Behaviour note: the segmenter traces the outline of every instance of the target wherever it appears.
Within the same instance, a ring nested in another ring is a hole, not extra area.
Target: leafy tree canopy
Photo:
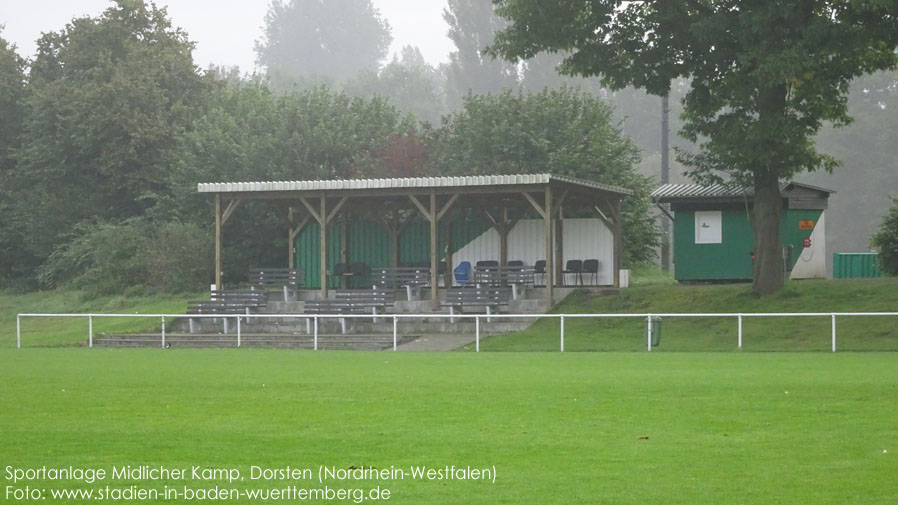
[[[362,72],[344,85],[343,89],[347,94],[367,98],[378,96],[386,98],[402,112],[414,114],[419,120],[434,124],[439,122],[441,116],[445,109],[445,100],[442,82],[443,77],[439,71],[425,61],[419,49],[413,46],[406,46],[401,50],[401,55],[396,57],[379,71],[371,70]]]
[[[299,79],[319,80],[323,77],[341,82],[354,76],[364,69],[377,69],[381,61],[385,58],[392,39],[389,24],[381,16],[370,0],[292,0],[288,3],[273,0],[265,19],[265,32],[262,40],[256,43],[257,62],[268,69],[281,87],[286,87],[291,78],[294,82]]]
[[[893,204],[888,214],[884,218],[878,230],[871,238],[871,244],[879,250],[879,263],[882,271],[890,275],[898,275],[898,199],[892,199]]]
[[[23,224],[25,245],[39,258],[45,258],[78,221],[90,219],[123,219],[144,214],[166,191],[170,167],[169,148],[181,137],[201,108],[209,84],[198,74],[191,55],[193,45],[182,31],[173,28],[164,10],[140,0],[119,0],[98,18],[75,18],[63,31],[47,33],[38,42],[38,52],[31,69],[26,116],[13,184],[21,190],[16,213]]]
[[[657,242],[648,196],[650,192],[650,180],[636,173],[633,166],[639,159],[638,148],[611,123],[612,112],[607,103],[584,92],[567,88],[525,94],[508,90],[500,94],[483,96],[470,95],[464,100],[463,108],[445,119],[443,128],[435,132],[437,139],[433,156],[434,169],[441,174],[517,174],[546,172],[588,179],[632,189],[635,195],[624,200],[624,260],[630,264],[648,261],[655,255],[652,248]]]
[[[450,60],[447,66],[447,94],[450,105],[454,108],[461,104],[463,98],[469,93],[482,94],[499,91],[503,89],[516,87],[518,83],[517,66],[483,53],[484,48],[491,44],[496,33],[507,25],[505,20],[495,15],[491,0],[449,0],[443,16],[449,27],[449,37],[457,48],[449,56]]]
[[[755,198],[752,217],[756,252],[754,291],[764,295],[783,287],[779,230],[781,207],[777,183],[805,170],[834,169],[837,161],[816,151],[812,138],[826,121],[839,125],[849,123],[845,97],[852,79],[865,73],[895,67],[898,41],[898,2],[831,0],[770,1],[702,0],[683,2],[631,2],[619,0],[579,0],[547,4],[539,0],[495,0],[499,12],[512,23],[497,35],[492,52],[509,59],[530,58],[542,51],[560,51],[568,54],[561,65],[564,72],[599,76],[615,90],[631,84],[657,95],[667,94],[672,80],[681,76],[692,80],[685,98],[682,135],[701,144],[699,153],[681,153],[680,158],[699,180],[729,180],[754,188]]]
[[[0,215],[5,217],[0,219],[0,281],[9,278],[15,269],[21,270],[22,266],[15,258],[24,256],[15,223],[9,218],[12,212],[11,204],[17,194],[10,186],[10,173],[14,166],[14,152],[18,146],[24,113],[25,89],[25,61],[6,40],[0,37]]]
[[[4,168],[9,159],[9,151],[14,145],[17,140],[24,112],[23,107],[25,92],[25,60],[16,53],[15,48],[0,36],[0,171]],[[0,25],[0,34],[2,34],[2,25]]]

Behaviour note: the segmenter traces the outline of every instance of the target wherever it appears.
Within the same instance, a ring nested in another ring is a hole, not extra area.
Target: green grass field
[[[591,296],[582,292],[575,292],[556,308],[555,313],[699,313],[886,312],[898,312],[898,278],[843,281],[791,281],[781,293],[764,298],[755,297],[748,284],[712,285],[679,285],[656,274],[649,277],[650,282],[640,283],[613,296]],[[824,317],[747,318],[743,319],[743,351],[827,351],[831,349],[831,319]],[[637,351],[646,349],[646,322],[642,319],[567,319],[565,326],[565,351]],[[737,351],[738,325],[736,318],[664,318],[662,322],[661,344],[655,351]],[[898,351],[898,316],[837,318],[837,349],[849,351]],[[557,319],[546,319],[536,323],[526,331],[485,339],[480,348],[485,351],[547,351],[559,349],[559,323]]]
[[[716,313],[751,312],[898,312],[898,278],[848,281],[791,281],[781,293],[765,298],[754,297],[748,284],[716,285],[679,285],[657,271],[646,269],[634,273],[634,285],[615,296],[592,296],[580,291],[571,295],[552,312],[559,313],[675,313],[702,312]],[[183,313],[188,299],[204,298],[201,294],[173,297],[118,297],[85,301],[74,292],[54,291],[21,295],[0,292],[0,347],[15,347],[15,314],[24,312],[125,313]],[[828,351],[831,347],[830,317],[807,318],[745,319],[743,325],[743,351]],[[645,349],[645,322],[641,320],[567,319],[565,329],[565,350],[570,351],[641,351]],[[662,343],[655,351],[737,351],[737,321],[733,318],[697,319],[667,319],[662,320]],[[837,349],[848,351],[898,351],[898,317],[845,317],[837,320]],[[78,346],[87,343],[88,326],[86,319],[23,319],[23,346]],[[559,324],[556,318],[538,322],[526,331],[487,338],[482,342],[481,351],[554,351],[559,349]],[[159,321],[155,319],[97,319],[94,325],[95,333],[158,331]]]
[[[35,292],[25,294],[0,292],[0,348],[16,346],[16,313],[125,313],[132,314],[184,313],[188,300],[208,298],[203,294],[172,296],[163,295],[126,297],[121,296],[87,300],[82,299],[79,292],[60,289],[55,291]],[[52,318],[24,318],[22,322],[23,346],[73,346],[86,344],[89,324],[86,319]],[[95,333],[106,332],[127,332],[158,331],[161,321],[157,319],[119,318],[95,320]]]
[[[591,503],[626,504],[894,504],[898,495],[898,353],[396,353],[212,350],[0,349],[0,486],[7,487],[4,467],[149,465],[235,467],[246,472],[251,464],[272,467],[407,467],[411,465],[496,467],[496,481],[371,481],[331,483],[332,487],[388,487],[396,504],[552,504]],[[113,485],[261,488],[283,487],[284,482],[117,482]],[[42,487],[97,488],[100,484],[30,483]],[[44,500],[48,503],[81,503],[85,500]],[[322,487],[318,483],[292,482],[298,486]]]

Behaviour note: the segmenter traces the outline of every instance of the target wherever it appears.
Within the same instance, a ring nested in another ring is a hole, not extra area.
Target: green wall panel
[[[391,266],[391,255],[389,234],[380,222],[364,220],[356,220],[349,223],[347,234],[348,262],[364,262],[369,269]],[[295,266],[305,271],[304,289],[317,289],[321,287],[319,264],[320,229],[318,223],[311,223],[297,236],[295,247]],[[399,263],[422,263],[430,261],[430,227],[428,221],[416,220],[407,225],[399,236]],[[482,219],[453,221],[453,252],[457,251],[488,229],[489,225]],[[332,271],[340,257],[340,223],[338,219],[328,226],[328,270]],[[445,225],[441,225],[438,240],[441,259],[445,248]],[[352,281],[351,287],[365,287],[370,285],[370,279],[368,275]],[[337,281],[332,278],[330,286],[337,287]]]
[[[367,267],[365,275],[359,278],[351,278],[351,288],[371,287],[370,269],[377,268],[389,267],[391,262],[390,241],[388,232],[382,224],[368,221],[354,221],[349,224],[347,232],[348,245],[347,249],[348,263],[363,262]]]
[[[721,244],[695,244],[695,211],[678,211],[675,216],[674,229],[674,254],[675,276],[676,280],[703,280],[752,279],[752,263],[750,254],[753,249],[753,240],[751,231],[745,212],[724,209],[721,213]]]
[[[721,210],[721,244],[695,244],[695,211],[681,210],[676,212],[674,226],[674,254],[675,278],[682,281],[723,280],[752,280],[753,268],[751,253],[754,249],[753,235],[746,210]],[[814,220],[815,226],[819,220],[822,210],[784,210],[781,222],[781,238],[783,245],[791,245],[793,250],[791,267],[798,259],[803,247],[803,240],[811,235],[813,230],[798,230],[798,220]]]
[[[833,256],[833,279],[872,278],[883,276],[879,269],[877,253],[835,253]]]
[[[305,274],[304,289],[316,289],[321,287],[320,270],[320,227],[318,223],[310,223],[297,235],[295,246],[295,266],[304,270]],[[340,246],[339,226],[332,222],[327,229],[327,270],[332,271],[339,258]]]

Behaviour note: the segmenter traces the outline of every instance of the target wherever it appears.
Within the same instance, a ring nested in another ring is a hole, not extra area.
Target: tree
[[[10,219],[11,213],[10,205],[16,194],[10,189],[10,174],[14,167],[14,153],[19,143],[24,112],[25,92],[25,61],[15,52],[15,46],[11,46],[6,40],[0,37],[0,217],[0,254],[0,280],[7,279],[13,272],[15,258],[22,256],[19,234]]]
[[[432,163],[434,171],[442,175],[551,173],[576,177],[624,187],[634,191],[634,196],[624,199],[624,261],[631,264],[649,261],[655,255],[652,249],[658,242],[650,210],[650,180],[636,173],[633,166],[639,159],[638,148],[611,123],[612,112],[607,103],[585,92],[568,88],[561,88],[532,93],[506,91],[496,95],[466,96],[462,109],[446,117],[443,128],[437,131]]]
[[[414,127],[413,119],[403,116],[383,98],[364,99],[350,97],[322,86],[298,92],[272,93],[263,83],[250,81],[217,87],[211,97],[206,113],[179,140],[174,160],[172,181],[173,195],[169,203],[157,210],[168,212],[161,219],[192,222],[200,226],[209,226],[214,201],[195,191],[198,182],[333,179],[344,179],[376,176],[382,165],[380,152],[392,145],[394,136],[402,135]],[[282,206],[245,204],[228,222],[223,266],[226,279],[242,279],[249,266],[283,264],[286,241],[283,221],[287,215],[286,203]]]
[[[853,78],[875,70],[895,68],[898,39],[898,3],[839,0],[764,1],[700,0],[685,2],[628,2],[620,0],[577,0],[549,5],[537,0],[496,0],[498,12],[512,23],[498,35],[491,52],[512,60],[529,58],[544,50],[570,52],[563,65],[566,72],[584,75],[601,75],[605,83],[616,90],[631,84],[659,96],[669,92],[671,80],[681,77],[691,79],[690,88],[683,101],[684,137],[701,145],[699,153],[681,153],[680,160],[691,167],[691,174],[700,181],[723,180],[751,188],[755,195],[751,217],[756,253],[753,290],[762,296],[779,290],[785,281],[781,266],[780,217],[783,208],[778,183],[806,170],[833,170],[838,161],[815,150],[813,139],[826,120],[838,126],[849,123],[845,95]]]
[[[466,94],[485,94],[517,86],[517,66],[497,59],[482,52],[493,40],[495,33],[505,27],[506,22],[495,14],[490,0],[449,0],[443,16],[449,27],[449,36],[456,46],[456,50],[449,54],[450,60],[447,66],[447,92],[450,108],[458,106]]]
[[[441,83],[442,77],[437,69],[427,63],[417,47],[407,46],[402,49],[400,57],[396,57],[379,71],[371,70],[363,71],[343,86],[343,91],[350,95],[366,98],[377,96],[386,98],[402,112],[414,114],[419,120],[437,124],[445,110],[445,98]]]
[[[871,239],[871,244],[875,247],[879,249],[879,265],[883,272],[893,276],[898,274],[898,199],[892,199],[893,204],[888,215],[884,217],[882,222],[879,228]]]
[[[164,10],[137,0],[119,0],[99,17],[74,19],[64,30],[45,34],[38,42],[38,53],[32,65],[23,134],[11,185],[18,191],[12,218],[21,225],[23,246],[41,262],[70,235],[80,221],[122,220],[143,215],[170,191],[171,148],[188,129],[194,117],[199,115],[209,86],[198,73],[191,56],[193,45],[182,31],[173,28]]]
[[[386,55],[392,39],[389,25],[373,6],[371,0],[292,0],[288,3],[273,0],[265,19],[265,34],[256,44],[257,63],[267,68],[275,83],[281,83],[277,87],[289,89],[288,83],[304,80],[311,84],[321,83],[323,78],[339,82],[345,81],[363,70],[376,70]]]
[[[853,81],[848,97],[848,112],[855,120],[847,127],[839,129],[825,127],[815,139],[818,149],[843,161],[850,170],[838,170],[831,174],[815,173],[803,178],[803,182],[839,190],[826,213],[827,235],[827,249],[838,252],[864,251],[868,246],[870,237],[876,230],[884,210],[893,205],[889,195],[898,194],[898,173],[895,155],[896,133],[898,128],[898,72],[892,71],[863,76]]]

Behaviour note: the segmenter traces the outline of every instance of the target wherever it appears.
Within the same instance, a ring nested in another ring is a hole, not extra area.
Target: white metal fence
[[[503,314],[499,315],[471,314],[434,314],[350,315],[261,314],[241,315],[128,314],[73,314],[29,313],[17,314],[16,329],[17,348],[21,348],[21,324],[23,318],[88,318],[88,345],[92,348],[94,339],[93,322],[95,318],[155,318],[161,321],[161,346],[166,347],[166,320],[191,318],[236,319],[236,346],[241,347],[241,321],[250,318],[282,318],[312,320],[313,349],[318,350],[319,320],[334,319],[392,319],[393,351],[398,349],[399,321],[403,319],[475,319],[475,351],[480,352],[480,327],[482,319],[526,318],[530,319],[555,318],[559,320],[559,350],[564,353],[565,320],[579,318],[633,318],[646,320],[646,349],[652,351],[652,330],[653,318],[729,318],[736,319],[737,329],[737,347],[741,350],[743,342],[743,319],[748,318],[785,317],[831,317],[831,352],[836,352],[837,346],[836,317],[871,317],[898,316],[898,312],[816,312],[812,313],[654,313],[632,314]]]

